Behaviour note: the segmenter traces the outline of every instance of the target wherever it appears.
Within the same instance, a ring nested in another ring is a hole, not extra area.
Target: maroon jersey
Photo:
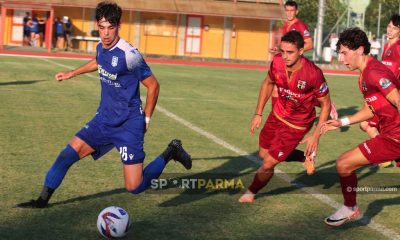
[[[278,89],[278,98],[273,107],[274,114],[282,121],[284,121],[295,127],[306,128],[310,128],[316,116],[315,106],[317,98],[323,97],[329,93],[328,86],[321,70],[312,62],[306,58],[303,57],[300,59],[301,65],[299,69],[291,73],[289,78],[281,53],[274,56],[274,57],[270,67],[269,76],[271,80],[275,83]]]
[[[311,36],[307,25],[299,19],[295,19],[297,20],[293,23],[289,25],[288,21],[285,21],[283,27],[283,34],[285,34],[290,31],[294,31],[292,30],[298,31],[302,35],[304,40],[311,38]]]
[[[400,78],[400,73],[399,69],[400,65],[400,40],[399,38],[396,42],[389,47],[389,45],[387,42],[384,46],[384,51],[382,55],[382,63],[388,67],[395,75],[399,80]]]
[[[374,113],[379,119],[380,133],[392,136],[395,136],[395,139],[400,140],[400,115],[396,107],[391,104],[385,97],[392,91],[400,88],[400,82],[388,68],[374,58],[369,58],[366,66],[359,79],[359,87],[361,92],[364,96],[366,102]]]

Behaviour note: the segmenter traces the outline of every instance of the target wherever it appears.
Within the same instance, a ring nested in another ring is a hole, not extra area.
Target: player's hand
[[[55,75],[55,79],[58,81],[61,81],[69,79],[73,77],[74,77],[73,71],[69,71],[65,72],[60,72]]]
[[[270,48],[270,52],[269,50],[270,54],[275,55],[279,53],[279,48],[277,47],[273,47],[275,48]]]
[[[328,120],[328,121],[322,124],[321,129],[321,134],[324,134],[329,131],[334,130],[340,127],[341,127],[341,121],[339,120]]]
[[[255,135],[254,134],[255,129],[259,129],[260,126],[262,121],[262,116],[258,115],[254,115],[251,121],[250,130],[251,135]]]
[[[304,156],[309,156],[316,155],[318,149],[319,137],[320,136],[309,135],[300,142],[301,144],[305,143],[307,144],[305,149],[304,152]]]

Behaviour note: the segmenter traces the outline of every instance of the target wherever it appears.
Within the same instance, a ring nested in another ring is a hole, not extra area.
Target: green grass
[[[43,183],[45,174],[59,152],[69,140],[95,113],[99,100],[99,81],[94,77],[81,76],[64,82],[56,82],[53,77],[56,72],[64,69],[52,62],[73,67],[81,65],[84,61],[59,59],[44,60],[32,58],[0,56],[0,178],[1,182],[0,229],[0,239],[100,239],[96,226],[97,215],[104,208],[111,205],[121,206],[129,212],[133,221],[133,228],[127,239],[339,239],[387,239],[383,235],[358,221],[336,229],[326,227],[322,220],[335,209],[277,177],[261,192],[253,205],[241,205],[236,202],[241,193],[237,191],[216,191],[199,194],[150,192],[138,195],[132,195],[124,190],[122,168],[117,151],[113,151],[96,162],[89,158],[83,159],[71,168],[64,181],[51,200],[51,207],[41,210],[25,210],[12,208],[16,203],[37,197]],[[266,73],[261,71],[217,68],[162,65],[150,65],[162,86],[158,105],[238,148],[256,156],[258,139],[249,135],[249,123],[255,108],[260,84]],[[180,165],[173,163],[168,165],[163,176],[180,173],[187,177],[196,177],[211,173],[244,174],[240,177],[247,187],[258,165],[219,145],[156,110],[145,139],[146,163],[157,156],[172,138],[180,138],[194,159],[192,171],[185,171]],[[316,176],[307,177],[301,164],[291,163],[281,164],[278,168],[288,174],[298,182],[303,182],[339,202],[342,198],[334,168],[334,161],[339,155],[368,137],[354,126],[322,136],[318,154]],[[358,202],[364,212],[374,221],[400,234],[397,228],[400,223],[398,206],[400,198],[398,193],[359,194]],[[327,76],[332,96],[341,115],[354,113],[362,104],[355,77],[339,77]],[[399,186],[398,169],[365,168],[359,172],[359,186]],[[268,105],[263,114],[269,113]]]

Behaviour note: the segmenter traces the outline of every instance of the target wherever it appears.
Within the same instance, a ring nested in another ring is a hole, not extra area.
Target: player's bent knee
[[[352,171],[351,168],[351,166],[344,160],[339,158],[336,163],[336,167],[337,173],[341,176],[343,176],[350,175]]]

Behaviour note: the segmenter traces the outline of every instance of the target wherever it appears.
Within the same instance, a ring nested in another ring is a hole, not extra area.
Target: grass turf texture
[[[104,208],[111,205],[121,206],[128,211],[133,221],[133,227],[127,238],[144,239],[294,239],[348,239],[387,239],[382,234],[366,226],[362,220],[336,229],[325,226],[322,220],[335,209],[279,178],[273,178],[269,186],[262,190],[252,205],[242,205],[236,202],[242,191],[211,191],[202,194],[172,193],[148,193],[133,195],[124,190],[122,168],[118,152],[114,150],[101,159],[95,162],[89,158],[83,159],[71,168],[64,181],[51,200],[51,207],[43,210],[27,210],[11,208],[17,203],[37,197],[43,183],[45,174],[59,152],[69,140],[95,113],[99,100],[100,87],[95,72],[92,77],[82,76],[63,82],[54,81],[55,72],[67,69],[57,64],[75,67],[85,63],[79,60],[51,59],[47,60],[32,58],[0,56],[0,143],[1,169],[0,239],[100,239],[96,226],[97,215]],[[266,73],[262,71],[165,65],[150,65],[161,85],[159,105],[202,129],[257,157],[257,136],[251,137],[249,133],[249,123],[255,108],[259,87]],[[241,178],[247,188],[257,167],[255,163],[219,145],[156,110],[145,139],[146,163],[155,158],[165,147],[172,138],[180,138],[194,159],[192,171],[186,171],[179,164],[169,163],[163,176],[176,173],[189,177],[203,176],[208,173],[243,174]],[[299,163],[284,163],[277,167],[299,182],[303,182],[341,203],[342,199],[334,163],[339,154],[355,146],[368,137],[356,126],[327,134],[321,138],[316,165],[318,174],[309,178]],[[400,224],[398,205],[400,198],[397,193],[358,194],[359,205],[369,218],[393,230]],[[341,116],[353,113],[363,104],[355,77],[326,76],[329,83],[331,94]],[[369,167],[359,171],[359,186],[399,186],[398,168],[381,169]],[[270,109],[268,104],[264,112],[264,121]]]

